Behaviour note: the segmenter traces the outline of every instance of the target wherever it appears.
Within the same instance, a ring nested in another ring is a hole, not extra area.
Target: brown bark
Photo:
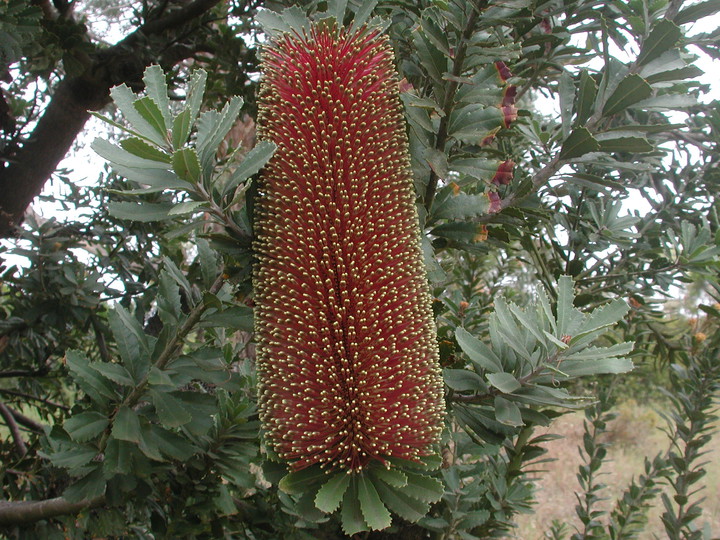
[[[108,101],[110,88],[120,83],[138,81],[146,66],[160,59],[146,45],[148,36],[159,35],[181,26],[199,17],[218,4],[221,0],[195,0],[182,8],[171,12],[161,18],[148,21],[116,45],[88,58],[85,71],[81,76],[63,79],[54,90],[52,99],[29,137],[15,154],[7,157],[8,165],[0,169],[0,238],[11,235],[15,227],[21,222],[27,207],[40,192],[45,183],[69,149],[90,116],[88,111],[101,109]],[[183,58],[172,58],[176,62]]]
[[[104,503],[105,497],[101,496],[94,499],[86,500],[78,502],[70,502],[61,497],[39,501],[34,501],[12,502],[0,501],[0,526],[15,525],[21,525],[34,522],[39,520],[52,518],[62,515],[75,514],[87,508],[98,506]]]

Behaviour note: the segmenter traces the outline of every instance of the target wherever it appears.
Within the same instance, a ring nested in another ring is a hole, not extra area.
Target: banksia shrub
[[[380,30],[366,27],[350,31],[324,22],[277,36],[263,53],[264,74],[259,99],[258,135],[278,146],[261,177],[255,213],[257,267],[255,271],[257,355],[260,413],[270,448],[296,471],[318,464],[327,471],[358,472],[372,462],[387,464],[390,457],[417,462],[432,453],[441,433],[444,407],[435,331],[422,254],[404,122],[391,46]]]

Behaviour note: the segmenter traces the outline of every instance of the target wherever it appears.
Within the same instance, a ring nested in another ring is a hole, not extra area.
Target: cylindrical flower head
[[[416,461],[432,452],[442,430],[443,391],[430,298],[423,261],[405,128],[391,46],[386,36],[374,29],[350,30],[315,24],[301,35],[288,32],[267,46],[263,54],[264,74],[260,90],[258,130],[260,138],[274,142],[278,148],[262,174],[256,206],[255,320],[258,349],[259,407],[267,441],[276,453],[296,470],[318,463],[324,467],[357,471],[372,460],[392,457]]]

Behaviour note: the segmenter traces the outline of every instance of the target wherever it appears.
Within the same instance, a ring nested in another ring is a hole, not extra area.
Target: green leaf
[[[458,327],[455,332],[455,336],[458,343],[461,348],[466,355],[483,370],[487,371],[491,373],[501,372],[502,368],[500,360],[490,349],[479,340],[473,336],[462,327]]]
[[[311,467],[298,471],[289,473],[281,479],[278,486],[280,490],[291,495],[304,493],[307,489],[308,485],[311,485],[327,477],[326,472],[318,467]]]
[[[391,486],[401,488],[407,486],[407,477],[404,472],[393,468],[381,467],[373,467],[370,472],[374,478],[381,480]]]
[[[451,195],[433,207],[432,215],[434,219],[442,219],[465,220],[469,218],[485,214],[489,211],[490,205],[490,200],[487,194],[482,193],[474,195],[470,195],[460,191],[457,195]]]
[[[159,221],[169,219],[169,213],[176,205],[172,203],[159,203],[155,204],[147,203],[137,203],[112,201],[108,203],[108,211],[114,218],[143,222]]]
[[[132,137],[120,141],[120,146],[125,150],[138,157],[154,161],[158,161],[166,163],[170,163],[170,156],[157,148],[136,137]]]
[[[561,150],[558,156],[560,160],[566,160],[579,157],[588,153],[600,150],[600,145],[587,128],[582,127],[574,129],[563,143]]]
[[[165,268],[160,272],[158,293],[156,299],[158,310],[158,315],[163,323],[167,325],[169,324],[173,325],[178,323],[179,319],[183,316],[179,287],[175,280],[170,276]]]
[[[91,500],[104,494],[106,487],[106,481],[103,475],[102,466],[98,465],[88,474],[67,488],[63,493],[63,498],[69,502],[74,503],[86,500]]]
[[[636,74],[630,74],[625,77],[610,96],[604,106],[602,112],[604,116],[610,116],[622,111],[631,106],[651,96],[652,94],[652,88],[643,78]]]
[[[439,85],[444,85],[443,74],[448,71],[447,57],[436,47],[432,44],[423,32],[416,31],[413,36],[413,41],[421,64],[425,69],[430,77]]]
[[[201,175],[200,163],[197,154],[193,148],[189,148],[185,147],[178,150],[173,153],[172,160],[173,171],[182,179],[192,183],[196,183],[200,181]]]
[[[702,18],[710,16],[720,12],[720,1],[716,0],[709,0],[709,1],[693,4],[686,7],[679,12],[674,19],[674,22],[679,25],[685,24],[696,21]]]
[[[234,95],[219,113],[215,111],[207,111],[202,114],[198,123],[197,146],[197,154],[203,168],[209,163],[216,152],[220,144],[234,124],[243,104],[243,99]]]
[[[150,436],[152,437],[154,446],[160,450],[163,454],[171,459],[177,460],[181,462],[187,461],[197,450],[192,444],[177,434],[162,428],[156,425],[150,425]],[[144,438],[148,437],[144,433]]]
[[[504,113],[500,108],[492,106],[487,106],[479,104],[470,104],[455,110],[450,116],[448,127],[448,131],[450,136],[462,142],[470,144],[480,144],[486,138],[495,134],[504,124]]]
[[[132,470],[132,462],[133,456],[137,451],[136,446],[132,443],[111,437],[108,441],[105,452],[105,458],[103,462],[103,467],[106,477],[116,474],[128,474]]]
[[[351,484],[345,494],[342,505],[341,514],[342,530],[349,536],[368,530],[368,524],[365,522],[360,504],[358,491],[357,480],[353,477]]]
[[[476,373],[468,370],[460,369],[449,369],[445,368],[443,371],[443,377],[446,385],[453,390],[460,392],[467,391],[483,391],[487,389],[487,387],[481,377]]]
[[[409,522],[414,523],[426,515],[429,509],[429,503],[424,502],[414,498],[398,490],[387,486],[382,483],[376,483],[375,486],[383,502],[390,510]]]
[[[164,427],[178,427],[188,423],[192,420],[192,416],[185,408],[181,401],[177,399],[167,392],[163,392],[155,389],[150,389],[148,393],[154,405],[160,421]]]
[[[108,314],[109,324],[116,341],[119,352],[125,366],[135,381],[139,381],[149,366],[151,349],[143,329],[138,320],[134,317],[120,304],[116,304]]]
[[[113,400],[117,397],[111,381],[104,377],[97,371],[93,369],[89,361],[84,354],[78,351],[71,350],[66,353],[66,359],[67,365],[70,371],[78,385],[93,401],[101,405],[105,405],[109,400]]]
[[[257,173],[269,160],[276,149],[276,145],[269,141],[260,141],[254,148],[247,153],[238,167],[233,172],[230,178],[223,188],[223,196],[231,193],[238,185]]]
[[[164,133],[160,133],[139,113],[134,104],[138,97],[125,83],[115,87],[110,90],[110,94],[113,100],[125,119],[139,135],[162,147],[165,143],[165,137]]]
[[[577,93],[575,126],[581,126],[592,114],[594,107],[597,94],[597,85],[594,79],[590,75],[587,70],[582,70],[580,75],[579,88]]]
[[[166,144],[165,138],[167,135],[167,127],[165,123],[165,120],[157,103],[151,98],[146,96],[136,100],[133,105],[138,112],[158,133],[162,138],[161,147]]]
[[[52,453],[48,457],[52,464],[57,467],[72,470],[77,469],[87,464],[97,456],[98,449],[87,446],[78,446],[70,449]]]
[[[350,29],[355,30],[359,28],[368,21],[374,9],[378,5],[378,0],[363,0],[356,12]]]
[[[85,442],[95,437],[104,431],[109,424],[109,420],[105,415],[98,412],[85,412],[70,417],[64,422],[63,427],[73,440],[80,442]]]
[[[663,18],[654,25],[649,35],[644,41],[636,62],[640,65],[646,64],[658,57],[668,50],[674,47],[682,35],[682,31],[676,24],[669,20]]]
[[[496,396],[494,400],[494,406],[496,419],[503,424],[516,427],[524,425],[520,411],[516,404],[500,396]]]
[[[596,135],[596,139],[600,142],[600,151],[611,153],[615,152],[642,153],[652,152],[654,148],[645,137],[640,137],[625,136],[621,137],[613,137],[613,132]]]
[[[444,488],[442,483],[436,479],[423,475],[409,472],[405,472],[408,482],[406,486],[398,489],[409,496],[427,503],[432,503],[440,500],[444,492]]]
[[[147,96],[151,98],[158,107],[166,126],[169,126],[172,122],[172,115],[170,109],[168,94],[168,89],[165,74],[159,65],[151,65],[146,68],[143,76],[143,80]]]
[[[489,381],[493,386],[501,391],[501,392],[509,394],[521,388],[522,386],[520,382],[510,373],[500,372],[502,373],[493,373],[486,376]]]
[[[350,483],[351,475],[341,471],[336,474],[320,488],[315,498],[315,504],[317,508],[327,513],[333,513],[339,506]]]
[[[136,169],[159,169],[166,170],[170,168],[167,160],[149,159],[138,156],[101,138],[95,138],[90,147],[99,155],[110,162],[114,165],[120,165],[124,167]],[[130,143],[131,147],[133,143]]]
[[[253,318],[253,309],[246,306],[234,306],[219,312],[212,313],[203,318],[201,322],[201,326],[206,327],[221,327],[246,331],[253,331],[254,327]]]
[[[123,405],[118,410],[113,422],[112,435],[117,440],[139,443],[142,435],[139,419],[135,411],[128,407]]]
[[[187,202],[182,202],[175,205],[173,207],[168,213],[170,217],[179,215],[192,214],[198,212],[202,208],[206,208],[208,205],[208,203],[203,201],[185,201]]]
[[[172,123],[172,134],[173,148],[177,150],[185,145],[192,129],[192,113],[189,108],[185,108],[175,117]]]
[[[365,521],[372,530],[381,530],[391,526],[391,516],[389,512],[382,502],[372,482],[364,473],[358,476],[358,494],[361,510]]]
[[[135,384],[128,370],[123,365],[110,362],[95,362],[91,366],[103,376],[118,384],[125,386],[132,386]]]

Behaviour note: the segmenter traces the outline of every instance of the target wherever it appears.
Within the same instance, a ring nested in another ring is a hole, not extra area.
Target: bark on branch
[[[84,72],[79,76],[62,80],[53,91],[53,97],[30,136],[13,156],[1,156],[8,164],[0,168],[0,238],[11,235],[16,225],[21,222],[26,209],[56,168],[89,118],[89,110],[98,110],[108,103],[110,87],[119,84],[138,80],[146,66],[157,60],[158,53],[147,49],[147,37],[170,31],[198,18],[218,4],[221,0],[196,0],[181,8],[173,11],[162,17],[146,22],[114,46],[90,56]]]
[[[40,501],[28,501],[16,502],[0,501],[0,526],[15,525],[20,525],[64,515],[75,514],[85,509],[95,507],[103,504],[105,500],[104,495],[96,498],[77,502],[70,502],[61,497]]]
[[[27,448],[23,439],[19,428],[11,411],[7,406],[0,402],[0,415],[4,420],[12,436],[19,457],[22,458],[27,454]]]

